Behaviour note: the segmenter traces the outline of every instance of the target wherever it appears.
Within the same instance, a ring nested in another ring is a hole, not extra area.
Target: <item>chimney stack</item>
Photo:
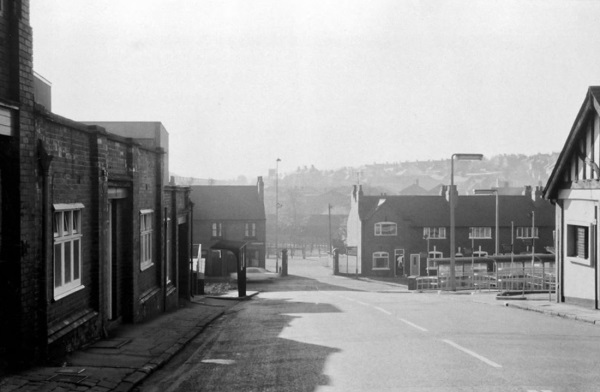
[[[264,184],[262,176],[259,176],[257,181],[257,185],[258,191],[259,199],[264,202]]]

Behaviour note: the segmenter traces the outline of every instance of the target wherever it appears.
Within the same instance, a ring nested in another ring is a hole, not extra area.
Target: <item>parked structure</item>
[[[254,267],[265,267],[266,221],[264,203],[264,185],[262,177],[258,177],[257,186],[237,186],[225,185],[191,186],[191,198],[194,204],[193,244],[201,244],[203,258],[206,262],[205,271],[206,277],[225,277],[236,271],[237,260],[231,253],[220,250],[211,250],[212,246],[223,240],[246,243],[246,265]]]
[[[41,78],[35,78],[32,68],[32,37],[29,22],[29,0],[4,2],[0,18],[0,83],[0,219],[2,223],[0,237],[0,356],[4,365],[18,366],[44,360],[54,355],[73,350],[101,336],[120,323],[142,321],[158,313],[178,308],[179,298],[188,298],[191,216],[189,189],[165,184],[166,157],[165,141],[151,132],[141,138],[136,134],[119,136],[103,127],[75,122],[50,112],[50,85]]]
[[[600,267],[598,263],[598,251],[599,247],[598,224],[600,197],[600,169],[598,164],[600,160],[600,87],[589,87],[588,91],[544,191],[544,197],[556,205],[556,229],[557,297],[558,301],[572,303],[599,310],[600,294]]]
[[[428,275],[427,259],[448,257],[450,249],[449,238],[449,205],[446,195],[448,187],[443,187],[440,195],[407,196],[397,195],[364,196],[361,185],[354,186],[351,198],[351,210],[348,218],[347,233],[347,242],[350,258],[356,253],[358,258],[357,273],[368,276]],[[547,247],[552,247],[554,226],[553,207],[541,197],[541,187],[537,187],[533,193],[531,187],[526,187],[521,196],[498,196],[499,212],[498,218],[500,253],[510,253],[512,243],[515,253],[531,252],[534,246],[536,253],[545,252]],[[469,256],[473,254],[495,254],[496,196],[479,195],[457,196],[456,217],[456,252],[458,256]]]

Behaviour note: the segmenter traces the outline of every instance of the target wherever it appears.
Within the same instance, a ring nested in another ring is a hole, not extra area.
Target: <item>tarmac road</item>
[[[479,301],[473,296],[407,292],[404,288],[383,283],[335,277],[320,262],[293,260],[289,267],[290,276],[271,283],[249,285],[250,290],[262,290],[259,295],[228,310],[224,317],[212,324],[169,363],[137,387],[140,392],[161,391],[444,391],[552,391],[598,391],[600,387],[600,327],[503,306],[500,301]]]

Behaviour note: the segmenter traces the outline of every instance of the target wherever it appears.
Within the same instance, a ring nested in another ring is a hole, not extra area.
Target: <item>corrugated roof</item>
[[[264,220],[266,219],[263,199],[261,200],[256,186],[191,186],[190,198],[194,204],[194,217],[203,220]]]

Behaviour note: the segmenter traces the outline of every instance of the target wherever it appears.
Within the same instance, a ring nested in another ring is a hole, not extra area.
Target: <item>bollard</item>
[[[282,261],[281,276],[287,276],[288,274],[288,260],[287,249],[283,249],[282,252]]]

